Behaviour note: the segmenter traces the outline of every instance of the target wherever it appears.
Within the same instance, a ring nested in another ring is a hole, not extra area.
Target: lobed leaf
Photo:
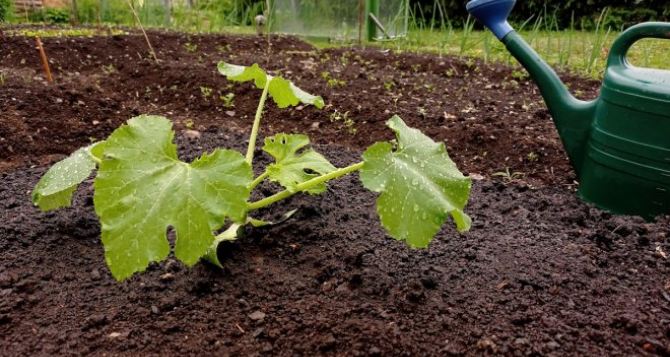
[[[249,66],[243,66],[219,62],[218,67],[219,72],[230,80],[240,82],[253,81],[256,87],[260,89],[264,89],[268,79],[270,80],[270,85],[268,91],[270,95],[279,108],[285,108],[291,106],[295,106],[300,103],[312,105],[320,109],[324,107],[324,100],[319,96],[315,96],[308,93],[298,87],[293,83],[283,78],[269,75],[256,64]]]
[[[42,177],[32,192],[32,201],[36,205],[43,211],[48,211],[71,205],[72,197],[74,192],[78,185],[88,178],[96,167],[96,162],[92,155],[91,151],[97,146],[101,146],[100,142],[86,147],[79,149],[66,158],[53,165]]]
[[[377,210],[383,225],[392,237],[404,241],[412,247],[418,248],[427,246],[440,229],[450,214],[460,232],[469,230],[472,221],[463,211],[469,197],[471,181],[460,172],[448,155],[443,143],[438,144],[416,129],[408,127],[400,117],[395,116],[386,123],[396,134],[398,144],[396,150],[390,142],[376,143],[366,150],[363,156],[364,164],[359,174],[364,186],[372,191],[381,193],[377,200]]]
[[[214,240],[213,231],[222,227],[228,217],[237,222],[245,221],[246,204],[249,194],[248,186],[252,178],[252,171],[240,153],[228,150],[219,150],[206,154],[189,164],[178,160],[171,122],[167,118],[156,116],[139,116],[129,120],[127,124],[114,131],[106,142],[103,157],[95,184],[94,200],[96,211],[100,219],[106,260],[114,277],[121,280],[145,269],[149,263],[166,259],[170,249],[166,236],[167,227],[172,227],[176,234],[175,256],[188,265],[193,265],[205,254]]]
[[[293,189],[299,184],[307,181],[313,178],[332,172],[336,169],[325,157],[312,149],[303,149],[311,143],[309,139],[306,135],[296,134],[287,134],[282,133],[266,138],[263,150],[272,156],[276,162],[267,167],[267,171],[271,180],[278,182],[287,189]],[[318,194],[324,192],[326,188],[325,182],[306,191],[311,194]]]

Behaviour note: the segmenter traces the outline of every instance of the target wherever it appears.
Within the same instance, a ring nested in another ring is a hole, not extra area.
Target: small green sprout
[[[117,72],[117,70],[115,66],[112,64],[108,64],[110,65],[102,65],[102,70],[105,75],[110,75]]]
[[[38,182],[32,194],[33,203],[45,211],[69,206],[77,186],[96,171],[93,187],[95,211],[100,220],[105,259],[114,278],[122,280],[146,269],[151,263],[165,260],[170,253],[189,267],[204,259],[221,267],[216,247],[222,242],[237,239],[244,226],[255,227],[272,224],[252,217],[257,210],[273,205],[299,193],[314,195],[324,194],[330,181],[357,172],[364,187],[378,194],[376,209],[382,225],[390,236],[414,248],[426,248],[450,216],[459,232],[468,231],[472,221],[463,211],[469,199],[471,181],[460,172],[448,155],[444,143],[437,143],[395,115],[386,123],[395,135],[395,140],[375,143],[363,152],[361,161],[339,168],[310,146],[310,140],[306,135],[281,133],[266,137],[262,150],[274,161],[255,175],[252,169],[256,144],[265,102],[270,97],[280,109],[301,104],[324,108],[322,97],[311,95],[284,78],[268,74],[256,65],[245,67],[220,62],[218,70],[232,82],[251,82],[262,91],[252,127],[246,154],[223,148],[213,150],[188,163],[178,158],[172,121],[160,116],[144,115],[132,118],[104,140],[75,151],[71,156],[53,165]],[[266,179],[279,184],[283,189],[259,200],[251,200],[251,193]],[[167,238],[168,228],[175,233],[174,245]]]
[[[492,176],[499,177],[503,180],[504,183],[508,184],[512,183],[517,182],[525,177],[525,174],[522,172],[511,172],[508,166],[504,171],[494,173]]]
[[[203,97],[204,98],[206,99],[211,97],[213,93],[213,89],[209,87],[205,86],[200,86],[200,90]]]
[[[324,71],[325,72],[321,72],[321,76],[325,81],[326,79],[327,85],[331,88],[342,87],[346,85],[346,81],[337,79],[331,76],[330,72]]]
[[[199,45],[188,42],[184,44],[184,46],[185,50],[189,53],[195,53],[197,50]]]
[[[357,129],[355,127],[355,121],[349,117],[349,111],[342,113],[337,110],[330,114],[330,122],[340,122],[344,125],[346,129],[349,134],[353,135],[357,133]]]
[[[530,77],[529,76],[529,75],[525,70],[519,69],[512,71],[511,76],[512,78],[518,81],[522,81]]]
[[[226,108],[231,108],[235,106],[234,103],[235,94],[233,93],[228,93],[224,95],[220,95],[219,98],[223,103],[223,106]]]
[[[332,88],[342,87],[346,86],[346,81],[333,78],[332,78],[327,81],[327,85]]]
[[[218,45],[216,48],[219,53],[225,53],[230,52],[232,51],[231,46],[230,44],[226,44],[224,45]]]

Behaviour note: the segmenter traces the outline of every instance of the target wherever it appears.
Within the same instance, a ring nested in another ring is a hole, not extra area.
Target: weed
[[[112,64],[108,64],[110,65],[102,65],[102,70],[105,75],[110,75],[117,72],[117,71],[116,67]]]
[[[530,77],[529,76],[528,72],[522,69],[516,69],[511,73],[511,77],[516,80],[518,81],[522,81],[527,79]]]
[[[517,182],[525,177],[525,174],[522,172],[510,172],[510,170],[507,166],[504,171],[494,173],[492,176],[500,177],[503,181],[504,183],[508,184],[512,183]]]
[[[220,95],[219,98],[223,103],[223,106],[226,108],[231,108],[235,106],[234,103],[235,94],[233,93],[228,93],[224,95]]]
[[[197,50],[199,45],[188,42],[184,44],[184,46],[185,50],[189,53],[195,53]]]
[[[353,135],[357,133],[357,129],[355,126],[355,122],[349,115],[349,110],[343,113],[337,110],[330,114],[330,122],[341,122],[344,126],[349,134]]]
[[[213,93],[213,89],[209,87],[205,86],[200,86],[201,95],[206,99],[211,97]]]

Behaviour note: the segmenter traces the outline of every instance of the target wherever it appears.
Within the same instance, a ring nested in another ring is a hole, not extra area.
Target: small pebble
[[[247,316],[252,320],[257,321],[261,321],[265,319],[266,315],[266,314],[261,311],[256,311],[252,313]]]
[[[200,138],[201,137],[201,133],[199,131],[195,130],[185,130],[184,133],[184,135],[187,139],[192,140],[196,140]]]

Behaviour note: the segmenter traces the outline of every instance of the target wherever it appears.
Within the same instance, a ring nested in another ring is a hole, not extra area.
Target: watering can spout
[[[536,82],[552,116],[572,165],[579,175],[587,145],[590,128],[595,111],[596,102],[587,102],[576,99],[562,82],[556,73],[508,23],[507,18],[515,4],[516,0],[472,0],[467,5],[468,11],[478,20],[492,31],[529,73],[532,79]]]

